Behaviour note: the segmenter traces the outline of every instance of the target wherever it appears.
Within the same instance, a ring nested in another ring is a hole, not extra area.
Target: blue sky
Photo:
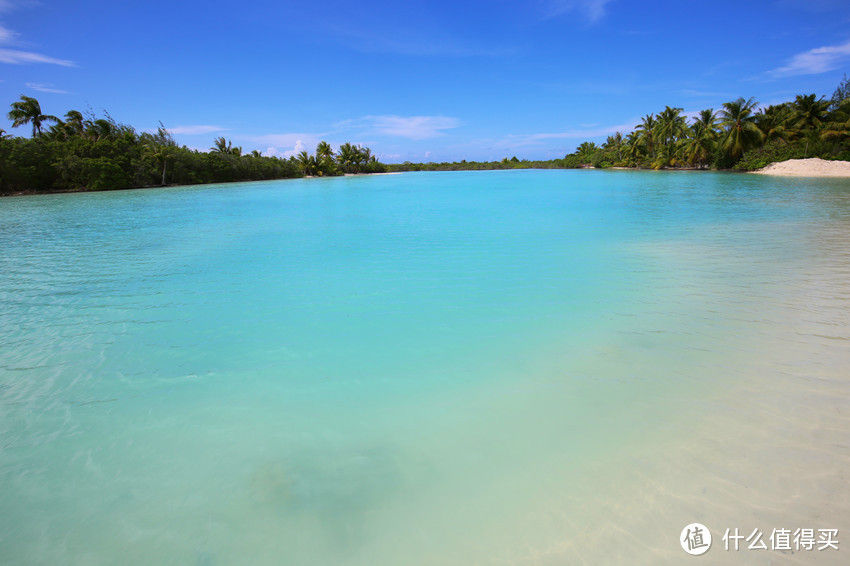
[[[629,132],[644,114],[658,112],[669,104],[694,113],[744,95],[770,105],[807,92],[830,97],[844,73],[850,74],[850,3],[845,0],[685,1],[573,0],[485,1],[320,2],[190,2],[149,0],[145,2],[0,0],[0,101],[10,104],[22,94],[37,97],[46,113],[60,116],[72,109],[109,115],[140,130],[152,130],[162,121],[181,145],[207,150],[216,136],[224,136],[247,151],[258,149],[267,154],[286,155],[304,148],[312,151],[318,141],[363,143],[385,162],[562,157],[584,140],[599,141],[615,131]],[[0,128],[27,136],[27,128],[12,129],[3,111]]]

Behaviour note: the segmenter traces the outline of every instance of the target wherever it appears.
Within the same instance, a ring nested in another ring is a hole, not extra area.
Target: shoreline
[[[148,186],[93,190],[86,189],[72,190],[52,190],[48,191],[38,190],[19,191],[8,193],[0,193],[0,199],[8,197],[14,197],[67,194],[106,193],[120,191],[135,191],[193,187],[206,187],[218,185],[226,185],[250,183],[256,183],[313,179],[327,179],[348,177],[371,176],[399,174],[403,172],[386,172],[382,173],[347,173],[343,175],[329,176],[310,176],[306,175],[298,177],[284,177],[276,179],[250,179],[218,182],[187,184],[152,185]]]
[[[772,163],[761,169],[754,171],[739,171],[731,169],[675,168],[650,169],[637,167],[621,167],[597,168],[593,167],[540,169],[541,170],[591,170],[596,171],[615,170],[619,171],[678,172],[721,172],[766,175],[781,177],[846,178],[850,178],[850,161],[828,160],[817,158],[795,159]],[[41,190],[21,191],[10,193],[0,193],[0,198],[57,194],[68,194],[160,189],[183,187],[203,186],[278,181],[334,178],[322,176],[302,176],[276,179],[240,180],[233,181],[195,184],[170,184],[162,186],[153,186],[92,190],[85,189],[45,191]],[[394,175],[410,172],[497,171],[506,169],[447,169],[430,171],[415,170],[405,171],[391,171],[380,173],[347,173],[338,177],[348,177]],[[509,170],[531,170],[535,168],[508,169]]]

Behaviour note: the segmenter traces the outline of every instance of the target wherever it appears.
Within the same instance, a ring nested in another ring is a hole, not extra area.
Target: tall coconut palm
[[[83,116],[79,111],[71,110],[65,114],[65,120],[64,122],[66,135],[71,136],[82,136],[85,130],[86,124]]]
[[[659,145],[672,145],[681,138],[686,126],[685,118],[681,115],[683,108],[673,108],[666,106],[664,111],[660,112],[657,118],[656,133]]]
[[[626,157],[628,166],[637,166],[643,154],[644,148],[643,144],[640,141],[640,137],[638,133],[633,131],[626,136],[624,153]]]
[[[170,132],[169,132],[160,121],[156,134],[143,134],[143,140],[147,140],[147,153],[162,165],[161,185],[166,187],[167,164],[168,160],[173,157],[176,152],[177,144]]]
[[[366,165],[373,160],[370,147],[363,147],[358,145],[360,160],[362,164]]]
[[[326,141],[322,141],[317,145],[316,154],[316,161],[318,169],[322,175],[332,175],[336,173],[336,164],[334,160],[335,156],[332,147]]]
[[[623,137],[622,133],[618,131],[613,135],[607,137],[605,144],[603,144],[603,148],[610,151],[616,155],[616,161],[622,161],[622,155]]]
[[[791,120],[794,128],[799,132],[805,130],[816,130],[820,128],[827,113],[830,102],[823,99],[823,97],[817,100],[815,94],[808,95],[797,95],[795,100],[791,105]]]
[[[55,116],[43,114],[39,102],[34,98],[21,95],[21,100],[12,103],[8,118],[13,121],[12,126],[17,127],[27,124],[32,124],[32,136],[36,137],[42,134],[42,125],[46,122],[59,122],[59,119]]]
[[[646,146],[648,154],[654,159],[656,155],[655,138],[655,130],[658,122],[653,114],[649,114],[642,119],[642,123],[637,126],[636,130],[639,134],[639,141]]]
[[[350,173],[355,165],[356,156],[355,147],[346,142],[340,146],[337,159],[341,167],[345,173]]]
[[[315,156],[309,155],[307,151],[301,151],[297,156],[297,161],[304,175],[309,176],[315,175],[318,169],[317,164],[318,166]]]
[[[826,140],[844,140],[850,137],[850,97],[843,100],[829,116],[821,132],[821,137]]]
[[[703,168],[710,162],[716,143],[718,137],[716,115],[711,108],[700,112],[690,127],[690,131],[687,137],[683,142],[683,155],[686,161],[692,166]]]
[[[792,116],[791,110],[788,104],[782,104],[778,105],[771,105],[766,108],[761,109],[755,117],[755,122],[764,135],[764,142],[779,141],[787,141],[793,137],[793,132],[789,126]]]
[[[115,137],[118,132],[116,125],[108,120],[104,119],[97,119],[88,123],[84,135],[93,141]]]
[[[231,141],[226,140],[223,136],[214,139],[214,146],[210,148],[210,152],[226,155],[232,155],[238,157],[241,155],[242,150],[241,146],[233,146]]]
[[[593,142],[589,142],[585,141],[580,144],[577,148],[575,153],[578,155],[581,163],[591,163],[593,160],[593,156],[597,153],[600,148]]]
[[[320,160],[324,160],[333,159],[334,153],[332,148],[328,142],[324,141],[320,141],[316,149],[316,157]]]
[[[725,136],[721,143],[721,147],[725,153],[733,159],[739,159],[744,152],[756,146],[763,138],[763,134],[755,122],[754,110],[758,103],[752,97],[746,100],[742,97],[734,101],[724,103],[723,108],[720,112],[720,123],[725,131]]]

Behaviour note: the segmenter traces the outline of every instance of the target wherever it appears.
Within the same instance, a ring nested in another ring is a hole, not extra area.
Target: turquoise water
[[[12,564],[557,564],[590,561],[617,547],[634,560],[635,544],[595,540],[590,534],[613,523],[630,533],[631,503],[669,463],[670,456],[718,419],[728,424],[740,416],[735,390],[768,385],[795,399],[800,382],[846,395],[850,309],[850,182],[693,172],[512,171],[508,172],[425,173],[11,198],[0,201],[0,562]],[[682,523],[676,515],[658,528],[671,538],[640,544],[653,552],[673,552]],[[831,466],[843,454],[830,437],[813,448]],[[777,462],[753,456],[746,464],[751,471],[776,470]],[[849,430],[826,424],[845,445]]]

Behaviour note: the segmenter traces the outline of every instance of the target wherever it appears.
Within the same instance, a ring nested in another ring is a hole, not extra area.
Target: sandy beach
[[[808,177],[850,177],[850,162],[846,161],[829,161],[818,158],[809,158],[807,159],[794,159],[771,164],[764,168],[753,172],[759,174],[785,176]]]

